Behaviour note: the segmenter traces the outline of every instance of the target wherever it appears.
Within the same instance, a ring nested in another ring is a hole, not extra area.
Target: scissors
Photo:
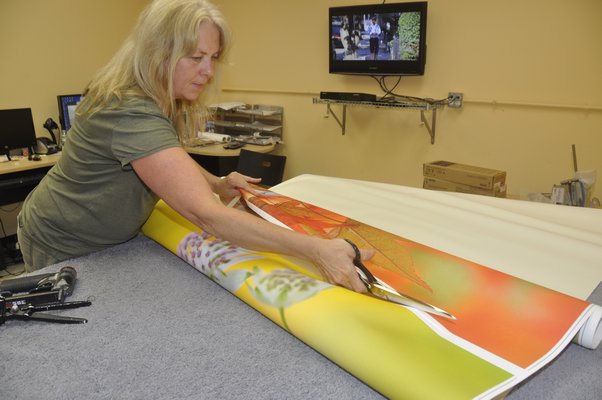
[[[376,297],[382,299],[395,303],[410,307],[436,315],[444,317],[453,320],[458,319],[448,312],[435,306],[409,296],[400,293],[383,281],[373,275],[362,262],[359,248],[349,239],[345,239],[352,247],[355,253],[355,257],[353,261],[359,276],[362,281],[366,286],[369,292]]]

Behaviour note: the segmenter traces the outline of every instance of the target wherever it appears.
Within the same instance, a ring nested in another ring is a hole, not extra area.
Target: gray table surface
[[[141,236],[116,247],[49,267],[39,272],[54,272],[66,265],[72,266],[79,272],[75,290],[69,300],[93,299],[92,307],[53,312],[88,318],[90,323],[79,325],[63,325],[40,322],[8,321],[0,328],[0,399],[345,399],[382,399],[381,395],[285,331],[150,239]],[[508,399],[599,399],[602,392],[602,350],[591,351],[572,344],[552,363],[511,393]],[[590,300],[602,305],[602,288],[598,287]]]

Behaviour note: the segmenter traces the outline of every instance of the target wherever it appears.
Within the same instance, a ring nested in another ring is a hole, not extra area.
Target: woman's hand
[[[366,293],[367,289],[365,285],[360,279],[355,266],[353,262],[356,256],[355,251],[344,239],[324,239],[315,237],[316,241],[312,242],[313,248],[306,254],[309,258],[318,268],[325,279],[329,282],[355,291],[361,293]],[[249,184],[254,183],[259,183],[261,179],[249,177],[236,172],[232,172],[221,180],[218,194],[226,204],[232,198],[240,195],[239,189],[243,189],[254,193],[254,188]],[[374,253],[374,249],[364,250],[360,250],[361,259],[364,260],[370,259]]]
[[[355,252],[351,246],[344,239],[321,239],[321,243],[318,245],[317,258],[313,260],[315,264],[320,270],[325,278],[331,283],[337,285],[342,286],[360,293],[367,293],[367,288],[360,279],[354,264]],[[374,250],[371,249],[367,250],[360,250],[361,260],[369,260],[374,254]]]
[[[244,175],[234,171],[221,179],[219,181],[213,191],[223,199],[231,199],[236,196],[240,195],[239,189],[242,189],[253,192],[253,187],[249,184],[254,183],[259,183],[262,178],[255,178]]]

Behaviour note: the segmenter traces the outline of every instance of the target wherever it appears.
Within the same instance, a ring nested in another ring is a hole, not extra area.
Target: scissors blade
[[[372,274],[362,262],[359,248],[349,239],[345,239],[351,246],[355,253],[354,263],[357,272],[360,278],[370,292],[375,296],[381,299],[413,308],[450,319],[457,320],[454,316],[446,311],[430,304],[406,295],[400,293],[377,277]]]
[[[380,298],[399,304],[410,307],[436,315],[447,318],[452,320],[456,320],[456,317],[444,310],[435,306],[414,298],[410,296],[402,294],[391,288],[383,282],[376,282],[371,285],[370,292],[374,295]]]

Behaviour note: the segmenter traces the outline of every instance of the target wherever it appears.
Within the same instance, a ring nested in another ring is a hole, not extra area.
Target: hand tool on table
[[[77,308],[91,305],[91,301],[81,301],[65,302],[65,298],[73,293],[77,272],[71,267],[67,266],[55,273],[48,273],[15,278],[0,282],[0,325],[9,319],[46,321],[66,324],[83,323],[88,322],[84,318],[56,315],[40,312],[44,311]]]

